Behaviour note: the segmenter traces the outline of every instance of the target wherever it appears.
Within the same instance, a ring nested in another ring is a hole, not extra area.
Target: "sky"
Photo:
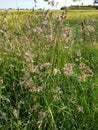
[[[81,5],[82,2],[84,5],[93,5],[93,1],[95,0],[83,0],[75,2],[72,1],[74,0],[54,0],[56,4],[58,1],[58,5],[54,4],[56,5],[53,7],[47,4],[48,3],[43,1],[45,0],[36,0],[37,2],[37,4],[34,3],[34,0],[0,0],[0,9],[6,9],[10,8],[17,9],[18,6],[18,8],[27,9],[25,8],[32,9],[32,8],[39,9],[39,8],[46,9],[59,9],[64,6],[67,5],[65,6],[76,5]]]

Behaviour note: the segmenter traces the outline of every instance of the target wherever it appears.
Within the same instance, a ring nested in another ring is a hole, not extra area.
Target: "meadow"
[[[88,10],[74,11],[73,10],[67,11],[52,11],[46,10],[40,11],[28,10],[15,10],[11,11],[5,10],[1,10],[0,13],[0,130],[98,130],[98,11],[93,10],[87,11]]]

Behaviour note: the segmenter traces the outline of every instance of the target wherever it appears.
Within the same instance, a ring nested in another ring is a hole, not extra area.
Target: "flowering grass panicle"
[[[64,70],[64,74],[68,76],[73,76],[74,75],[74,71],[73,70],[74,64],[70,63],[66,64],[65,63],[63,70]]]

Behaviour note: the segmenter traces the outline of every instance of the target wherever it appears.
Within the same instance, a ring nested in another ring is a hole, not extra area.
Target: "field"
[[[0,130],[98,130],[98,11],[91,10],[89,11],[85,10],[79,11],[42,11],[26,10],[6,11],[1,10],[0,13]]]

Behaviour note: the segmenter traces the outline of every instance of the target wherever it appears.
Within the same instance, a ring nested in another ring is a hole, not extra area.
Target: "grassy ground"
[[[55,130],[98,130],[98,22],[97,11],[83,12],[85,11],[72,11],[68,12],[54,11],[55,12],[39,11],[36,12],[32,11],[4,11],[6,12],[0,11],[0,22],[0,130]]]

